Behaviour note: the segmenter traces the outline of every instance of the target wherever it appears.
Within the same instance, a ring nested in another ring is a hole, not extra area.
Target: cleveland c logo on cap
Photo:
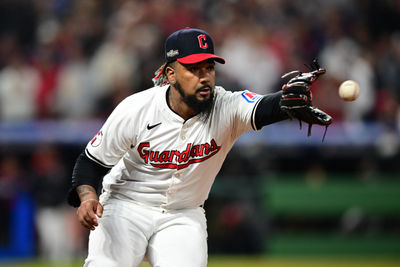
[[[213,41],[211,37],[206,32],[202,30],[189,28],[184,28],[186,29],[179,30],[171,34],[167,39],[165,43],[165,57],[167,64],[176,60],[183,64],[193,64],[210,59],[222,64],[226,63],[224,59],[214,54],[214,50]]]
[[[208,47],[208,43],[206,42],[207,38],[205,34],[202,34],[197,36],[199,43],[200,48],[205,49],[209,48]]]

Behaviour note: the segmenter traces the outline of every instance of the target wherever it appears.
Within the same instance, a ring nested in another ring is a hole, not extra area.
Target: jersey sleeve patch
[[[253,103],[257,101],[257,100],[261,98],[261,95],[256,94],[258,93],[251,92],[247,90],[246,90],[241,93],[243,94],[241,94],[244,99],[249,103]]]
[[[100,130],[96,135],[90,142],[90,144],[92,147],[96,147],[100,145],[102,140],[103,134],[104,133]]]

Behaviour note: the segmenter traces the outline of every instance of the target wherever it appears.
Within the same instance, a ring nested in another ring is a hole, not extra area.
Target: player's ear
[[[174,67],[174,63],[172,63],[167,65],[165,70],[165,74],[168,80],[171,84],[175,84],[176,80],[176,71]]]

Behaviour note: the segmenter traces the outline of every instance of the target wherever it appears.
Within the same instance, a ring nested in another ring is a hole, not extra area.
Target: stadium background
[[[0,266],[7,266],[51,266],[78,266],[86,253],[87,232],[78,225],[74,210],[66,205],[65,199],[74,160],[116,104],[128,95],[150,87],[154,71],[163,63],[163,42],[168,35],[177,29],[188,26],[201,28],[213,35],[218,54],[226,58],[228,64],[217,67],[217,82],[230,90],[249,90],[262,94],[279,90],[283,73],[296,69],[307,70],[303,64],[317,57],[327,72],[313,88],[314,104],[334,116],[334,123],[328,130],[325,141],[321,142],[324,129],[314,125],[312,137],[307,137],[306,126],[299,130],[298,122],[289,121],[266,127],[261,132],[245,134],[234,147],[219,175],[206,205],[209,227],[210,266],[234,266],[233,260],[242,266],[310,266],[398,266],[400,251],[400,179],[399,171],[400,75],[400,2],[393,0],[376,1],[368,0],[329,1],[249,0],[193,1],[165,0],[131,1],[81,0],[2,0],[0,7]],[[350,103],[341,102],[337,94],[339,83],[351,78],[361,84],[361,95],[357,101]]]

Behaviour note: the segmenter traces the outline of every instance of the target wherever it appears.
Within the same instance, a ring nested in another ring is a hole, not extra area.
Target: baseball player
[[[289,118],[294,117],[312,124],[329,125],[332,119],[329,115],[311,105],[310,86],[323,71],[319,69],[309,73],[299,73],[284,86],[282,91],[263,96],[248,91],[232,92],[215,85],[215,62],[225,64],[224,59],[214,54],[213,42],[209,34],[200,29],[186,28],[169,35],[165,44],[165,62],[154,79],[155,87],[130,95],[118,105],[76,161],[72,177],[72,187],[69,194],[69,203],[77,208],[77,215],[81,224],[90,230],[88,255],[84,266],[109,267],[138,267],[145,257],[153,267],[203,267],[207,265],[207,238],[206,221],[203,205],[226,156],[240,135],[249,130],[260,130],[263,126]],[[96,191],[102,181],[102,192],[99,199]]]

